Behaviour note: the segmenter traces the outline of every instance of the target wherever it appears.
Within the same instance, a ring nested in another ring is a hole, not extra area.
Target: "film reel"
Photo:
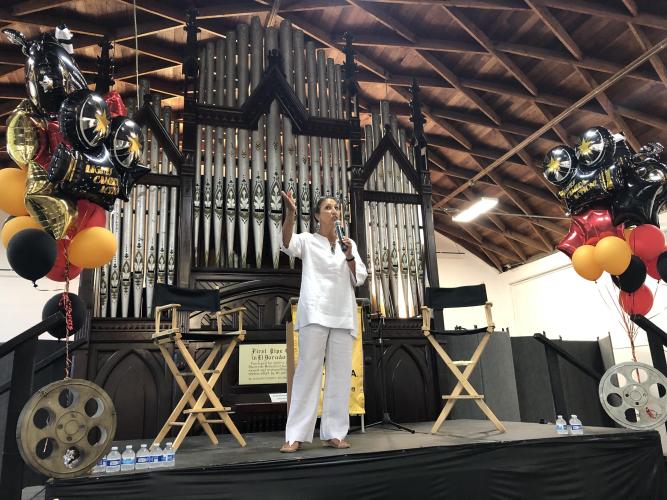
[[[67,478],[81,475],[93,467],[109,448],[114,437],[116,429],[116,415],[113,403],[105,391],[90,381],[79,379],[67,379],[52,383],[39,390],[31,397],[22,410],[17,423],[17,444],[23,460],[35,470],[50,477],[59,478]]]
[[[663,374],[652,366],[642,363],[630,362],[613,365],[603,376],[599,385],[599,397],[603,408],[612,419],[623,427],[642,430],[655,428],[667,421],[667,380]]]

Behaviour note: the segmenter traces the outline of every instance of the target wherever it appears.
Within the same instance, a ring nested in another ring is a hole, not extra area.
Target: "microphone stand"
[[[378,324],[378,341],[380,348],[380,355],[378,361],[378,372],[380,376],[380,383],[381,403],[382,419],[367,425],[364,427],[366,428],[389,425],[401,430],[403,430],[414,434],[416,431],[393,421],[388,410],[387,405],[384,366],[383,360],[385,355],[383,336],[383,330],[385,319],[380,313],[379,317],[380,321]]]

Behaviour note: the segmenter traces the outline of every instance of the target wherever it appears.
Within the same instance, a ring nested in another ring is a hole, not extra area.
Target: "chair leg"
[[[222,357],[216,366],[215,371],[208,380],[203,375],[198,369],[193,371],[202,388],[202,393],[199,397],[193,410],[201,410],[208,399],[214,407],[223,407],[221,402],[213,390],[211,386],[215,384],[221,374],[219,367],[224,368],[230,357],[237,343],[235,338],[230,344]],[[242,447],[246,445],[245,441],[231,419],[226,412],[216,412],[220,415],[226,426],[234,436]],[[194,417],[195,413],[191,413],[188,417],[177,439],[183,434],[182,440],[189,430],[194,422]],[[182,353],[189,366],[196,365],[189,352],[186,351]],[[176,342],[183,344],[179,338]]]
[[[196,378],[187,386],[185,381],[179,371],[169,353],[162,345],[160,347],[164,358],[178,385],[183,392],[183,395],[175,407],[155,439],[154,444],[160,443],[166,436],[171,428],[170,422],[176,421],[188,403],[193,408],[196,404],[194,393],[199,384]],[[211,427],[205,420],[205,416],[201,414],[196,414],[196,417],[206,434],[214,445],[218,443],[217,438]],[[210,366],[219,351],[219,348],[214,348],[209,355],[203,364],[200,370],[207,370]],[[179,449],[174,441],[174,450]],[[178,442],[179,446],[182,439]]]

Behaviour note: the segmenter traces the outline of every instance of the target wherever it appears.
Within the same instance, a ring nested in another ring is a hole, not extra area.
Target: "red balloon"
[[[611,214],[608,208],[599,207],[592,208],[585,212],[571,217],[571,223],[569,231],[557,246],[557,249],[561,251],[571,258],[576,249],[585,244],[594,245],[601,239],[607,236],[617,236],[623,239],[623,225],[613,225]]]
[[[54,281],[61,282],[66,281],[65,274],[66,263],[65,254],[66,249],[69,247],[71,240],[67,239],[56,240],[56,245],[57,251],[55,264],[46,276],[48,278]],[[82,269],[70,263],[69,268],[69,279],[71,280],[75,278],[80,274]]]
[[[631,234],[629,239],[629,243],[633,253],[645,261],[654,259],[665,249],[665,238],[663,233],[660,228],[651,224],[642,224],[634,229]]]
[[[648,275],[657,280],[661,279],[657,266],[657,257],[653,259],[648,261],[645,261],[647,272]]]
[[[77,217],[71,225],[67,232],[67,237],[71,240],[81,230],[91,227],[106,227],[106,213],[104,209],[98,205],[88,200],[77,200]]]
[[[127,116],[127,111],[122,99],[119,93],[115,91],[111,91],[104,95],[105,102],[106,102],[112,117],[123,116]]]
[[[647,285],[643,284],[637,291],[630,293],[621,291],[619,295],[619,303],[625,312],[631,315],[647,315],[653,306],[653,295]]]

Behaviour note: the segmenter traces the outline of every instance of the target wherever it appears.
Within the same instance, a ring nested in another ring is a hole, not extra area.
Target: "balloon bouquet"
[[[71,43],[62,43],[51,34],[45,33],[31,43],[20,33],[11,29],[1,30],[12,43],[20,46],[25,57],[25,80],[28,98],[19,104],[7,121],[7,151],[18,167],[0,169],[0,209],[10,214],[0,233],[0,239],[7,250],[8,262],[17,274],[33,282],[45,276],[52,280],[66,283],[65,293],[56,295],[45,306],[43,313],[46,317],[59,309],[67,314],[67,333],[73,333],[72,318],[82,320],[83,303],[76,295],[67,292],[69,282],[85,268],[92,269],[109,263],[116,251],[117,243],[113,233],[106,229],[106,210],[111,211],[117,198],[128,201],[132,186],[150,169],[138,163],[145,145],[141,127],[128,118],[121,96],[114,90],[102,96],[88,89],[86,81],[71,54]],[[68,334],[63,330],[53,334],[62,338]],[[59,33],[70,33],[66,28]]]
[[[650,143],[642,147],[638,153],[633,153],[622,134],[613,134],[604,127],[594,127],[584,133],[576,147],[558,146],[548,152],[543,163],[544,177],[560,189],[558,196],[565,201],[571,220],[570,230],[556,248],[571,258],[574,270],[585,279],[595,282],[606,270],[620,291],[618,300],[623,311],[630,315],[647,315],[653,304],[653,294],[644,282],[647,274],[653,278],[667,280],[667,254],[664,235],[659,227],[658,214],[667,198],[667,166],[658,160],[663,148],[659,143]]]

